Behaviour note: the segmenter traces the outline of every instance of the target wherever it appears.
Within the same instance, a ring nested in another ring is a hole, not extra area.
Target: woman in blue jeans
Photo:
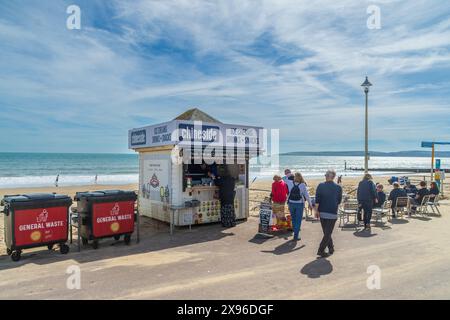
[[[300,173],[296,172],[294,175],[294,180],[287,180],[287,185],[289,193],[288,198],[288,204],[293,226],[293,240],[297,241],[301,239],[299,235],[302,221],[305,202],[308,202],[312,208],[312,205],[308,190],[305,181]]]

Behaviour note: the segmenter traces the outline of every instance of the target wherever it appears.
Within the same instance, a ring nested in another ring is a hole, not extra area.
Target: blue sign
[[[432,148],[434,143],[432,142],[422,142],[421,147],[426,148]]]
[[[434,144],[435,145],[450,145],[450,142],[428,142],[424,141],[426,142],[422,142],[421,146],[425,148],[432,148]]]
[[[131,146],[141,145],[145,145],[146,143],[146,131],[145,129],[142,129],[134,131],[131,134],[131,142],[130,140]]]
[[[441,168],[441,159],[436,159],[436,169],[440,170]]]

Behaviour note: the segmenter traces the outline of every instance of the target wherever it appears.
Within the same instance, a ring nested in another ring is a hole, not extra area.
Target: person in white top
[[[288,188],[289,193],[288,198],[288,204],[293,226],[293,240],[297,241],[301,239],[299,235],[303,216],[304,207],[306,201],[312,207],[312,203],[309,194],[306,183],[300,172],[295,172],[293,180],[287,179],[286,183]]]
[[[290,169],[286,168],[288,169],[285,169],[284,174],[285,172],[285,176],[282,179],[286,184],[288,180],[293,180],[293,176]]]

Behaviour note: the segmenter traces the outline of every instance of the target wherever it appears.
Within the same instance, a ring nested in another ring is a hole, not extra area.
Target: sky
[[[127,129],[168,121],[191,107],[197,107],[223,122],[261,126],[280,130],[280,152],[315,151],[364,150],[364,94],[361,85],[367,75],[372,84],[369,95],[369,114],[370,150],[382,151],[418,150],[422,140],[450,140],[450,7],[447,1],[429,0],[400,1],[396,0],[373,1],[277,0],[268,1],[222,0],[101,1],[97,0],[45,1],[0,0],[0,152],[127,152]],[[79,5],[81,12],[81,30],[69,30],[66,25],[68,5]],[[367,8],[375,4],[380,10],[380,29],[369,29]]]

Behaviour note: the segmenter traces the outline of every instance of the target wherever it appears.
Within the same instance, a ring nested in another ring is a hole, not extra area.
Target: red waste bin
[[[81,218],[81,224],[79,230],[83,244],[87,244],[91,239],[94,249],[98,249],[98,240],[104,238],[112,237],[118,241],[122,235],[126,244],[130,244],[131,236],[135,228],[135,202],[137,198],[136,193],[132,191],[112,190],[103,190],[105,191],[85,192],[78,192],[74,198],[77,203],[77,211]]]
[[[10,255],[13,261],[19,261],[23,249],[46,246],[51,250],[55,244],[59,244],[61,253],[65,254],[69,252],[69,248],[66,243],[68,239],[68,212],[72,202],[71,198],[65,195],[53,194],[34,193],[21,195],[5,196],[2,201],[2,205],[4,205],[4,221],[5,241],[7,249],[7,254]]]

